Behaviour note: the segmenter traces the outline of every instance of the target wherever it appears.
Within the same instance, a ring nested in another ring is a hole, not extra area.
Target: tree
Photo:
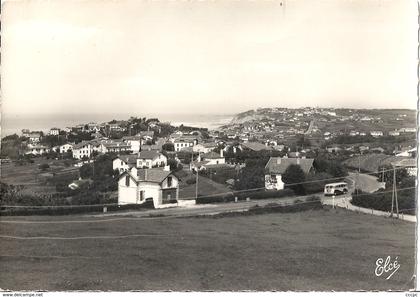
[[[162,145],[162,149],[165,151],[171,152],[175,151],[175,148],[173,143],[164,143],[166,144]]]
[[[168,164],[170,166],[170,170],[176,170],[178,167],[178,162],[174,159],[168,159],[167,165]]]
[[[303,184],[298,184],[296,183],[301,183],[305,181],[305,174],[299,165],[294,164],[290,164],[282,176],[282,180],[286,185],[286,187],[288,183],[293,185],[289,186],[296,194],[304,194],[305,190],[304,189]]]
[[[84,179],[89,178],[91,178],[93,175],[93,168],[91,164],[84,164],[84,165],[80,167],[79,171],[80,173],[80,177]]]
[[[393,167],[390,165],[386,165],[381,167],[380,167],[378,171],[379,171],[378,176],[379,174],[379,180],[382,181],[382,172],[381,172],[383,169],[383,175],[385,184],[387,189],[392,188],[393,182],[393,176],[394,172],[393,171]],[[397,168],[395,169],[396,177],[396,182],[399,186],[401,182],[408,177],[408,173],[406,169],[404,168]]]

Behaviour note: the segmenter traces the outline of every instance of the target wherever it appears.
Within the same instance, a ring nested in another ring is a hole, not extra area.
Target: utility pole
[[[196,200],[198,197],[198,169],[199,171],[198,166],[199,166],[197,163],[196,172]],[[198,152],[199,156],[199,160],[200,158],[200,152]]]
[[[392,198],[391,213],[391,217],[393,217],[394,209],[394,199],[395,201],[395,205],[397,214],[397,218],[399,218],[399,214],[398,199],[397,193],[396,176],[396,170],[394,166],[393,167],[393,181]]]
[[[382,167],[382,182],[384,182],[384,167]]]

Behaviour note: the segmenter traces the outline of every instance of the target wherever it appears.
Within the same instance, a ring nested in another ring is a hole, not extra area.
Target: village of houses
[[[415,130],[406,114],[400,114],[396,117],[391,116],[392,123],[386,123],[386,117],[372,116],[354,111],[346,111],[348,115],[341,115],[334,109],[305,108],[301,109],[260,109],[237,115],[231,123],[211,131],[196,127],[174,127],[167,123],[162,123],[156,119],[148,120],[142,131],[135,131],[133,121],[113,121],[101,124],[89,123],[61,129],[51,127],[46,136],[67,139],[69,135],[88,134],[90,139],[77,142],[64,142],[60,145],[49,147],[42,143],[43,133],[38,131],[22,130],[22,137],[26,139],[22,153],[33,156],[41,156],[54,152],[60,155],[70,154],[76,168],[94,162],[96,156],[110,153],[116,156],[112,162],[113,170],[118,171],[118,204],[140,204],[152,199],[156,207],[179,202],[179,179],[172,169],[180,167],[194,175],[198,172],[212,172],[217,174],[217,170],[230,170],[234,173],[223,182],[227,190],[233,189],[239,173],[246,165],[231,156],[243,152],[263,152],[270,157],[264,167],[265,190],[282,190],[286,186],[281,176],[291,164],[298,165],[306,175],[314,171],[314,159],[320,151],[328,155],[344,154],[348,159],[342,163],[348,165],[360,156],[375,156],[377,160],[374,165],[363,171],[376,171],[380,165],[389,164],[406,167],[412,175],[416,174],[416,151],[415,140],[398,143],[387,143],[388,147],[381,147],[377,142],[338,144],[330,141],[344,136],[352,138],[370,136],[375,139],[386,137],[403,137],[415,139]],[[361,127],[388,126],[395,127],[395,121],[401,123],[401,128],[375,130],[357,129],[353,123],[362,123]],[[73,189],[84,183],[80,178],[68,186]],[[171,127],[170,133],[161,133],[164,128]],[[194,199],[198,192],[183,198]],[[304,139],[300,144],[298,138]],[[360,158],[358,166],[360,172]]]

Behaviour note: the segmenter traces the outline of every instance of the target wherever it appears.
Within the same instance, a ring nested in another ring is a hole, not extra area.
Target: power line
[[[178,218],[182,218],[189,217],[183,214],[181,215],[165,216],[153,217],[155,216],[143,217],[128,217],[105,219],[82,220],[52,221],[38,221],[12,220],[6,221],[0,220],[0,224],[2,223],[17,224],[60,224],[83,223],[101,223],[121,221],[128,221],[151,220],[171,219]],[[313,203],[313,201],[302,201],[300,202],[296,202],[283,204],[279,204],[279,206],[289,206],[309,203]],[[383,192],[369,193],[363,193],[358,196],[376,195],[390,193],[393,191],[381,191]],[[405,187],[396,191],[403,191],[413,189],[417,187]],[[297,196],[295,201],[301,198],[307,198],[316,195],[308,195],[304,196]],[[324,197],[323,200],[324,201],[332,200],[334,197]],[[196,216],[201,214],[192,214],[189,216]],[[278,202],[283,202],[280,197]],[[410,209],[403,209],[399,211],[408,210],[412,210]]]
[[[80,208],[94,206],[109,206],[118,205],[118,203],[111,203],[107,204],[101,204],[79,205],[55,205],[57,206],[51,205],[40,205],[36,206],[26,205],[0,205],[0,207],[11,208],[35,208],[39,209],[48,208]],[[222,196],[228,194],[234,194],[254,191],[261,190],[265,189],[265,187],[261,187],[257,188],[247,189],[242,190],[238,190],[207,195],[204,197],[213,197]],[[347,178],[352,176],[347,174],[346,176],[336,177],[329,178],[295,183],[285,184],[285,186],[290,186],[328,181]],[[364,174],[377,174],[379,173],[393,171],[394,169],[388,169],[390,170],[385,170],[368,172]],[[197,198],[192,196],[188,197],[181,198],[184,200],[192,200]],[[402,169],[410,167],[411,166],[402,166],[395,169]]]

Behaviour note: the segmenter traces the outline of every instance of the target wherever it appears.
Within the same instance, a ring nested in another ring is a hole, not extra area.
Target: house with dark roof
[[[241,146],[243,149],[258,152],[258,151],[269,150],[273,150],[273,148],[264,144],[256,142],[244,142],[246,143],[242,143]]]
[[[138,153],[140,150],[143,143],[143,138],[142,140],[141,136],[125,136],[121,139],[130,146],[130,151],[132,151],[134,153]]]
[[[125,142],[118,140],[104,140],[100,142],[100,152],[105,153],[113,152],[116,153],[126,152],[130,151],[131,147],[130,145]]]
[[[137,156],[137,165],[136,163],[137,168],[148,168],[159,167],[163,167],[167,165],[167,157],[160,152],[156,150],[150,150],[148,151],[140,151]]]
[[[88,158],[90,158],[91,154],[92,154],[93,150],[92,144],[88,141],[82,141],[82,142],[75,144],[72,149],[72,154],[73,158],[77,159],[81,159],[85,157]]]
[[[217,153],[212,151],[203,155],[199,154],[197,161],[192,162],[190,165],[190,170],[198,171],[205,170],[209,168],[216,168],[228,166],[227,165],[225,161],[225,157],[223,155],[224,150],[220,150],[220,154]]]
[[[127,204],[143,204],[147,199],[152,198],[155,207],[159,207],[161,205],[172,203],[177,203],[179,192],[179,179],[171,172],[168,167],[163,168],[143,169],[138,169],[134,167],[129,171],[124,172],[119,178],[118,183],[118,205]]]
[[[405,159],[398,160],[391,162],[391,164],[393,167],[400,168],[405,168],[407,172],[410,176],[417,176],[417,159],[415,158],[403,158]]]
[[[137,160],[137,154],[132,154],[130,155],[123,155],[118,157],[113,160],[113,170],[117,170],[121,173],[122,173],[129,170],[131,168],[136,166]]]
[[[284,189],[284,183],[282,180],[282,176],[287,169],[291,165],[299,165],[305,174],[309,174],[313,169],[314,171],[313,165],[314,159],[300,158],[271,157],[267,163],[265,167],[265,188],[270,190],[274,189],[276,190],[280,190]]]

